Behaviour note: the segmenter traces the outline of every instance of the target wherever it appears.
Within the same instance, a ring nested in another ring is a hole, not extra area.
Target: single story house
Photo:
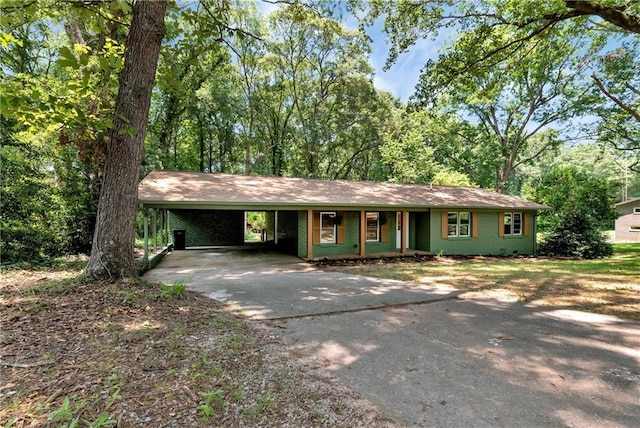
[[[615,222],[615,242],[640,242],[640,198],[633,199],[618,203],[615,206],[617,212],[619,216]]]
[[[536,253],[536,213],[549,207],[516,197],[477,188],[378,182],[254,176],[170,171],[152,171],[139,185],[139,205],[145,215],[145,227],[149,216],[155,222],[160,212],[162,234],[168,237],[174,229],[181,232],[183,241],[179,247],[243,245],[245,229],[245,212],[262,211],[267,213],[266,239],[277,248],[305,259],[385,256],[411,254],[482,255],[530,255]],[[153,226],[154,240],[157,227]]]

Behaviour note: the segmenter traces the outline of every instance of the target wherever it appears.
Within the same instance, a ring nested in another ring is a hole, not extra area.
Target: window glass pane
[[[507,235],[511,234],[511,226],[512,220],[511,213],[505,213],[504,216],[504,234]]]
[[[470,222],[471,217],[469,212],[460,212],[459,215],[459,236],[470,236],[470,226],[471,220]]]
[[[449,212],[448,215],[448,236],[457,236],[458,234],[458,213],[454,212]]]
[[[379,241],[378,231],[379,233],[379,213],[366,213],[366,241]]]
[[[513,235],[517,235],[521,234],[522,228],[522,217],[521,213],[513,213]]]
[[[321,243],[336,243],[335,237],[336,238],[334,219],[335,219],[335,213],[321,213]]]

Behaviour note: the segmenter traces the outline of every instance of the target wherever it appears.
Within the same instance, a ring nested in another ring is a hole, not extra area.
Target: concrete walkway
[[[189,288],[232,303],[248,317],[262,320],[299,352],[315,357],[351,387],[409,426],[428,427],[640,427],[640,323],[606,316],[491,299],[449,290],[331,272],[317,271],[297,258],[258,252],[229,252],[221,250],[173,252],[146,277],[165,281],[186,280]]]

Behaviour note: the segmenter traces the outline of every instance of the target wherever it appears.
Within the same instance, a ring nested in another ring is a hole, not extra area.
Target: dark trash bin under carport
[[[174,229],[173,232],[174,249],[177,250],[185,250],[186,246],[186,230],[182,229]]]

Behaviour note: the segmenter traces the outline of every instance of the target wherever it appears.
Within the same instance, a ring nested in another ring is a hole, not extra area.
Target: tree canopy
[[[151,42],[135,53],[135,17],[147,11],[148,2],[42,2],[3,1],[0,25],[0,123],[2,127],[2,235],[0,246],[3,263],[42,259],[61,253],[94,251],[91,273],[104,276],[130,275],[135,224],[135,183],[152,169],[164,169],[479,186],[545,200],[554,197],[549,187],[570,188],[577,183],[598,190],[598,180],[605,182],[608,201],[638,196],[640,139],[638,3],[618,1],[482,1],[353,0],[349,2],[282,2],[266,17],[255,2],[204,0],[191,3],[150,2],[168,9],[152,13],[165,24],[157,56],[146,51]],[[367,25],[383,20],[391,47],[388,66],[420,39],[448,35],[438,57],[426,62],[414,98],[408,104],[375,87]],[[362,28],[350,28],[339,19],[351,11],[361,18]],[[584,158],[600,158],[599,169],[583,170]],[[100,197],[123,198],[109,208],[98,208]],[[136,91],[127,85],[144,70],[148,72]],[[137,95],[149,94],[148,103],[132,104]],[[121,261],[122,269],[105,262],[112,256]],[[579,147],[569,147],[579,137]]]
[[[387,68],[420,39],[435,40],[439,34],[449,34],[453,40],[435,60],[425,60],[425,66],[414,100],[417,104],[431,107],[442,95],[455,94],[460,85],[475,78],[507,69],[515,63],[536,64],[536,51],[552,41],[573,45],[564,57],[549,58],[550,64],[561,71],[563,63],[570,63],[584,88],[593,89],[592,99],[585,103],[573,105],[569,113],[579,116],[587,113],[575,109],[580,105],[588,106],[590,113],[596,113],[600,120],[592,120],[584,128],[589,138],[594,138],[632,154],[636,159],[633,166],[637,166],[640,153],[640,95],[637,48],[640,37],[640,3],[633,1],[575,1],[565,0],[543,1],[514,0],[492,1],[437,1],[400,0],[396,2],[351,0],[350,5],[362,18],[361,23],[365,27],[381,19],[391,44]],[[559,44],[545,51],[553,56]],[[567,75],[555,74],[560,80]]]

